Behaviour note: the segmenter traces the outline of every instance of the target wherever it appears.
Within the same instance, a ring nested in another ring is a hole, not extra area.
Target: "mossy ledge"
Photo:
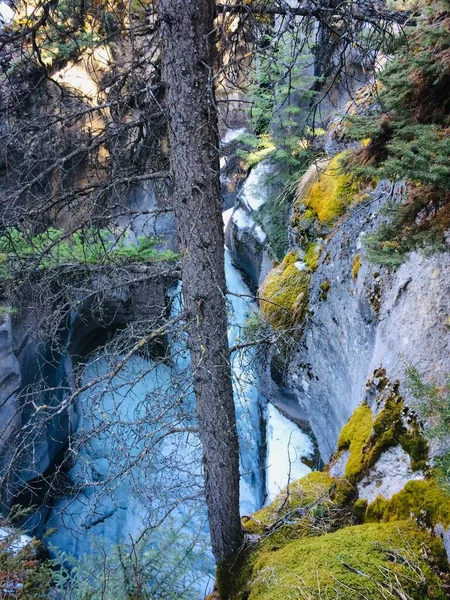
[[[373,600],[384,598],[384,577],[389,581],[389,575],[398,579],[406,591],[410,591],[414,598],[447,598],[446,593],[440,580],[439,571],[446,568],[441,543],[412,523],[399,522],[394,524],[387,523],[358,525],[345,528],[335,532],[294,541],[275,551],[268,550],[257,552],[247,589],[233,597],[251,600],[284,600],[288,598],[301,598],[300,591],[312,598],[320,598],[320,590],[336,590],[336,595],[330,597],[351,599],[369,597]],[[424,581],[414,581],[408,559],[421,570]],[[422,557],[426,552],[438,566],[436,573]]]
[[[217,594],[211,594],[211,600],[283,600],[287,598],[349,600],[364,598],[382,600],[394,580],[398,586],[393,596],[421,600],[429,598],[442,599],[449,597],[450,579],[445,551],[440,537],[433,535],[432,528],[436,525],[450,526],[450,497],[434,478],[431,470],[426,471],[428,479],[408,482],[403,490],[388,500],[381,497],[369,505],[365,499],[358,499],[358,482],[378,460],[385,449],[399,444],[411,455],[411,465],[426,465],[428,449],[415,416],[407,410],[397,382],[391,382],[383,369],[376,369],[367,384],[367,401],[357,408],[340,433],[338,455],[344,451],[349,452],[344,479],[332,477],[328,470],[312,472],[290,486],[272,503],[244,520],[243,525],[247,545],[235,556],[219,567],[217,574]],[[369,401],[376,408],[374,417]]]
[[[320,225],[326,227],[333,225],[340,216],[344,214],[347,209],[351,204],[360,200],[362,184],[361,180],[344,170],[343,163],[347,157],[348,152],[342,152],[332,158],[324,172],[317,170],[315,180],[310,175],[307,186],[301,180],[298,190],[297,198],[294,203],[291,224],[295,228],[304,229],[312,220],[317,220]]]
[[[389,448],[400,445],[410,457],[412,470],[422,470],[427,468],[428,455],[428,444],[421,432],[417,416],[406,408],[404,400],[399,391],[399,383],[390,381],[383,369],[376,369],[367,383],[367,390],[368,396],[375,396],[375,404],[380,410],[374,419],[371,408],[365,403],[356,408],[348,423],[342,428],[338,442],[338,453],[336,459],[342,451],[349,450],[349,455],[345,469],[345,475],[350,481],[357,483],[377,461],[383,452]]]
[[[284,600],[288,598],[307,598],[313,600],[325,597],[350,600],[363,597],[379,600],[385,599],[386,584],[394,578],[408,598],[419,600],[430,598],[443,599],[448,597],[446,584],[448,580],[447,563],[441,540],[406,516],[401,520],[355,524],[361,518],[367,505],[363,502],[359,508],[360,515],[356,518],[347,494],[335,494],[336,490],[343,481],[334,479],[324,472],[313,472],[292,485],[270,505],[257,512],[243,524],[248,543],[234,558],[220,566],[217,573],[217,594],[213,593],[209,599],[234,600]],[[331,596],[320,596],[322,590],[328,590]]]
[[[309,300],[310,273],[306,270],[299,269],[299,260],[296,252],[290,252],[285,257],[281,264],[274,268],[267,276],[260,289],[260,303],[263,314],[269,323],[276,329],[287,330],[296,329],[303,321]]]
[[[440,524],[446,527],[450,527],[450,496],[432,476],[427,480],[411,481],[407,483],[403,489],[389,500],[386,500],[380,496],[368,506],[364,518],[367,523],[377,521],[390,522],[411,518],[415,519],[430,527]]]

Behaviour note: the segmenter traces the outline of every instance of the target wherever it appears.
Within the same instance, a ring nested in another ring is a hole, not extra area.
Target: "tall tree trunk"
[[[188,315],[188,335],[204,463],[205,490],[214,556],[219,563],[241,547],[242,537],[239,509],[239,457],[227,335],[223,228],[219,180],[218,128],[212,76],[215,42],[214,28],[215,4],[213,0],[158,0],[159,17],[162,22],[163,79],[167,89],[167,105],[169,120],[169,137],[174,188],[174,204],[182,263],[183,294]]]

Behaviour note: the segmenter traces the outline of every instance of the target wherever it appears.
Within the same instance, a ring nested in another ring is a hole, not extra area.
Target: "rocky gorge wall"
[[[63,403],[77,387],[77,365],[128,324],[143,322],[157,327],[168,317],[169,303],[166,290],[178,279],[179,273],[167,264],[143,265],[138,263],[130,266],[131,272],[103,269],[81,281],[74,280],[67,288],[69,313],[66,306],[56,307],[47,306],[44,299],[39,307],[32,297],[23,296],[21,307],[14,312],[0,314],[0,459],[1,509],[4,514],[16,503],[40,508],[28,521],[27,528],[38,536],[43,532],[47,512],[53,497],[58,495],[58,473],[67,461],[66,451],[79,420],[77,402]],[[127,200],[130,213],[129,218],[123,217],[118,225],[132,245],[142,235],[156,236],[165,235],[167,247],[175,247],[173,219],[170,213],[145,215],[158,207],[158,201],[150,183],[142,188],[131,192]],[[157,339],[149,350],[150,354],[164,352],[165,339]],[[53,330],[47,334],[47,326]]]
[[[407,394],[405,383],[405,360],[413,364],[425,378],[441,381],[450,370],[450,337],[446,318],[450,311],[450,261],[447,254],[423,255],[414,252],[395,272],[367,262],[362,244],[364,236],[374,231],[382,220],[380,210],[388,198],[395,197],[398,202],[402,194],[402,185],[393,186],[385,181],[380,183],[368,199],[355,206],[350,213],[335,229],[323,247],[318,267],[311,280],[310,295],[310,316],[306,321],[303,334],[289,366],[288,381],[308,415],[323,457],[326,462],[335,449],[339,431],[363,399],[367,381],[375,369],[384,367],[390,378],[400,380],[403,393]],[[324,281],[330,282],[326,296],[322,288]],[[356,273],[353,266],[359,259],[361,264]]]
[[[414,251],[398,269],[387,269],[368,262],[365,256],[364,237],[375,231],[384,220],[382,209],[387,201],[400,202],[404,197],[404,183],[392,184],[384,179],[362,200],[350,207],[346,214],[337,221],[321,244],[317,269],[311,274],[308,311],[289,363],[284,385],[296,399],[300,414],[305,415],[316,437],[322,458],[326,463],[335,450],[340,430],[364,398],[367,382],[376,368],[384,368],[391,379],[399,379],[402,393],[409,397],[405,381],[405,360],[415,366],[425,379],[441,381],[450,370],[450,338],[448,324],[450,309],[450,261],[447,253],[426,256]],[[255,284],[262,281],[267,274],[267,256],[270,250],[262,241],[264,232],[255,233],[258,216],[246,200],[248,193],[245,184],[235,210],[234,227],[227,232],[234,242],[231,246],[236,262]],[[265,389],[280,390],[271,379],[270,356],[261,370]],[[298,257],[297,268],[306,269],[304,248],[293,245]],[[244,226],[238,227],[235,221],[240,221]],[[245,251],[237,253],[245,245]]]

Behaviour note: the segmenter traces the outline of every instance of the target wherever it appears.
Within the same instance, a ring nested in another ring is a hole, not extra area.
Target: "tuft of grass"
[[[356,281],[361,265],[361,257],[360,253],[357,253],[354,258],[352,264],[352,276],[355,281]]]
[[[346,173],[343,169],[342,163],[348,153],[344,152],[333,157],[325,171],[311,185],[303,198],[300,198],[296,201],[301,204],[312,212],[322,225],[330,226],[345,212],[348,206],[359,199],[358,193],[361,191],[361,185],[360,180],[350,173]],[[294,206],[294,213],[298,212],[299,206]]]
[[[309,298],[310,275],[307,271],[299,269],[297,265],[298,259],[296,252],[290,252],[285,257],[282,263],[273,269],[262,284],[260,291],[260,305],[264,316],[275,329],[290,330],[298,328],[302,323],[308,306]]]

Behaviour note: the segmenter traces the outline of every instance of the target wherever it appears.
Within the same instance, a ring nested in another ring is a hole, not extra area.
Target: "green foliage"
[[[311,100],[315,93],[311,90],[314,78],[305,74],[305,69],[309,56],[299,55],[295,45],[295,41],[291,35],[285,33],[268,52],[260,51],[255,57],[255,68],[249,77],[251,82],[247,89],[247,97],[251,104],[250,117],[253,132],[241,136],[241,141],[249,146],[249,150],[240,153],[250,166],[269,156],[285,171],[285,177],[304,169],[308,154],[307,150],[308,144],[307,138],[308,130],[305,126],[305,116],[300,105],[295,99],[295,94],[301,94],[302,101]]]
[[[408,363],[406,367],[408,388],[414,398],[413,407],[428,421],[429,425],[426,430],[427,439],[439,441],[444,448],[448,447],[450,426],[450,375],[443,386],[439,386],[433,383],[425,383],[422,379],[417,369]],[[441,481],[446,489],[450,490],[450,450],[446,450],[435,461],[439,472]]]
[[[8,306],[0,306],[0,316],[16,315],[18,313],[18,309],[14,307]]]
[[[276,261],[281,261],[289,249],[288,232],[288,225],[290,216],[291,200],[289,194],[282,194],[278,196],[273,196],[253,215],[256,222],[262,226],[268,237],[271,253]]]
[[[405,179],[409,182],[406,202],[388,206],[389,222],[381,227],[375,234],[367,237],[367,256],[371,261],[388,266],[397,266],[411,250],[418,248],[430,251],[445,251],[444,235],[450,226],[450,138],[448,134],[450,123],[450,32],[448,20],[438,13],[439,9],[436,5],[421,22],[419,27],[398,38],[393,60],[389,61],[380,76],[378,99],[381,110],[376,114],[353,117],[350,134],[357,139],[370,138],[370,144],[354,153],[352,158],[354,173],[365,177],[388,178],[394,181]]]
[[[295,193],[296,183],[311,162],[310,139],[322,132],[310,130],[305,121],[308,111],[306,105],[314,94],[311,89],[314,78],[305,75],[305,69],[309,56],[299,54],[292,37],[288,32],[271,47],[269,53],[261,51],[255,56],[255,69],[250,75],[251,84],[247,88],[247,98],[251,107],[250,112],[251,132],[241,136],[240,140],[247,148],[237,152],[250,167],[264,159],[268,159],[276,165],[274,173],[268,176],[273,189],[281,190],[281,194],[275,193],[264,205],[255,217],[263,226],[268,236],[269,245],[276,260],[281,260],[288,250],[288,228],[291,204]],[[305,106],[301,108],[299,97]]]
[[[121,264],[137,262],[149,263],[174,260],[178,257],[170,250],[161,251],[158,247],[161,243],[159,238],[140,237],[136,245],[128,245],[123,235],[118,237],[112,232],[106,229],[89,229],[77,232],[70,236],[63,231],[52,227],[42,233],[35,235],[30,234],[15,228],[9,228],[0,237],[0,277],[4,279],[13,278],[16,271],[24,268],[28,265],[34,269],[53,269],[66,265],[92,265]]]
[[[33,43],[27,49],[31,57],[36,58],[40,64],[50,67],[61,62],[76,59],[88,50],[93,50],[110,41],[110,33],[117,28],[120,9],[101,0],[61,0],[48,6],[49,12],[49,18],[37,28]],[[19,3],[19,9],[17,13],[21,17],[17,17],[11,27],[18,29],[25,25],[32,28],[34,24],[41,16],[41,10],[30,11],[30,6],[21,7]],[[20,63],[15,64],[16,68]]]
[[[0,538],[0,598],[13,597],[18,600],[47,600],[52,580],[52,571],[50,561],[44,557],[42,545],[37,539],[31,539],[26,543],[20,532],[4,523],[1,526],[2,531],[9,534]]]
[[[205,538],[198,534],[183,532],[181,526],[168,526],[158,537],[150,532],[143,534],[136,543],[122,544],[105,551],[101,546],[97,552],[79,559],[75,559],[64,554],[58,556],[57,564],[65,566],[55,571],[55,581],[56,587],[63,597],[73,600],[157,600],[190,600],[198,594],[197,579],[209,561],[211,575],[213,563],[205,544]],[[181,552],[180,547],[186,549]]]

